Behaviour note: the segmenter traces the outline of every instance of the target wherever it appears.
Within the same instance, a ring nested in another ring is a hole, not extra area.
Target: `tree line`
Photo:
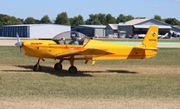
[[[113,24],[117,24],[121,22],[124,22],[129,21],[135,19],[141,19],[146,17],[134,17],[131,15],[125,15],[121,14],[116,18],[114,17],[110,14],[105,14],[101,13],[97,14],[89,14],[89,18],[86,20],[84,20],[84,19],[81,15],[75,16],[72,18],[68,18],[68,14],[65,12],[61,12],[63,13],[58,14],[55,20],[53,21],[51,21],[48,15],[43,16],[39,21],[39,19],[35,19],[32,17],[27,17],[26,19],[16,18],[16,17],[3,14],[0,14],[0,27],[2,27],[4,25],[11,25],[28,24],[55,24],[68,25],[74,27],[74,26],[83,25],[102,25]],[[154,19],[155,19],[162,22],[172,25],[180,25],[180,21],[175,18],[168,18],[164,19],[160,17],[162,16],[157,15],[154,15]]]

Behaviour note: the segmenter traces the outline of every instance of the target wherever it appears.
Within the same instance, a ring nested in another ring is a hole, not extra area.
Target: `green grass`
[[[39,72],[33,72],[28,70],[29,66],[33,66],[38,59],[25,56],[18,51],[20,50],[16,47],[0,47],[0,65],[7,66],[7,70],[0,70],[0,98],[10,98],[14,97],[27,98],[35,97],[46,98],[103,98],[107,99],[110,98],[120,98],[124,97],[129,98],[175,98],[173,99],[180,98],[180,75],[179,71],[180,59],[180,49],[174,48],[169,49],[165,48],[160,49],[157,56],[153,58],[141,60],[131,60],[109,61],[98,61],[94,67],[89,67],[93,69],[88,69],[88,71],[83,70],[78,73],[74,75],[68,74],[66,70],[64,70],[60,73],[55,71],[47,66],[51,66],[57,61],[51,60],[45,60],[45,62],[41,62],[42,66],[44,66],[47,71]],[[159,73],[155,74],[144,74],[138,73],[138,69],[136,71],[135,67],[144,69],[149,68],[154,68]],[[90,63],[87,65],[82,64],[82,61],[75,61],[78,68],[82,67],[86,67],[90,66]],[[11,70],[11,66],[18,66],[16,65],[22,66],[25,70]],[[108,67],[108,69],[110,65],[110,70],[118,70],[111,72],[105,71],[98,72],[98,68],[102,69]],[[172,68],[171,72],[163,70],[165,68]],[[121,71],[121,68],[128,68],[125,72]],[[65,65],[69,66],[69,62],[64,62]],[[131,65],[133,67],[133,71],[137,73],[132,73]],[[94,69],[97,69],[97,71],[91,71]]]
[[[49,98],[47,97],[70,98],[107,98],[119,98],[123,97],[134,98],[180,98],[180,80],[179,82],[180,75],[175,74],[161,75],[138,75],[116,74],[93,74],[93,76],[89,77],[61,77],[45,74],[25,74],[13,73],[7,74],[2,73],[4,74],[0,74],[1,79],[0,86],[1,90],[0,91],[0,97],[42,97]]]
[[[160,48],[157,54],[157,56],[152,58],[140,60],[139,59],[137,60],[135,59],[125,60],[101,61],[97,61],[98,64],[103,64],[110,65],[112,64],[117,65],[134,65],[132,64],[141,65],[180,65],[180,49],[178,48]],[[17,65],[22,64],[20,65],[27,64],[33,64],[33,65],[37,62],[37,58],[32,57],[28,57],[24,55],[23,50],[21,53],[20,50],[18,47],[0,47],[0,64],[15,64]],[[45,65],[54,64],[56,62],[58,62],[58,60],[45,59],[45,62],[40,62]],[[76,61],[76,64],[80,64],[83,62],[81,61]],[[66,62],[65,63],[66,65]]]

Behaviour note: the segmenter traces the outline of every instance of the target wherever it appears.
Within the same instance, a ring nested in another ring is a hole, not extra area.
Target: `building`
[[[118,30],[118,24],[108,24],[105,29],[106,30],[105,35],[105,36],[112,37],[120,37],[120,35],[118,34],[120,34]]]
[[[180,30],[180,26],[174,26],[175,28],[179,28]]]
[[[77,26],[76,25],[73,29],[72,27],[72,31],[77,31],[82,33],[90,37],[95,37],[93,36],[98,37],[104,37],[105,35],[105,30],[106,26],[104,25],[81,25]]]
[[[124,25],[118,25],[118,30],[121,31],[125,31],[126,33],[126,37],[130,36],[128,35],[137,34],[145,34],[147,31],[150,25],[157,25],[159,28],[159,34],[162,35],[166,34],[167,33],[172,29],[171,25],[167,24],[163,22],[158,21],[154,19],[134,19],[130,21],[124,23]]]
[[[62,32],[69,31],[71,31],[71,27],[69,26],[53,24],[26,24],[24,25],[9,25],[3,26],[0,30],[0,36],[7,37],[16,37],[16,33],[18,33],[20,37],[28,38],[33,39],[44,38],[48,38],[46,39],[52,38],[56,35]]]
[[[77,26],[72,29],[72,31],[77,31],[83,33],[88,36],[91,37],[109,37],[113,38],[116,37],[121,38],[128,37],[130,36],[143,34],[143,37],[146,33],[150,25],[157,25],[159,28],[159,36],[163,36],[168,33],[168,35],[172,33],[180,33],[180,28],[172,26],[163,22],[157,21],[159,20],[151,19],[133,19],[133,20],[117,24],[109,24],[105,26],[103,25],[83,25]]]

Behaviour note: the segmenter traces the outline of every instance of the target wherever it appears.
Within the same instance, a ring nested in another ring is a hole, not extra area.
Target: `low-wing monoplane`
[[[26,40],[22,42],[21,42],[19,37],[17,33],[17,43],[14,45],[18,46],[24,50],[26,56],[38,57],[38,62],[34,65],[33,70],[36,71],[41,71],[40,60],[44,60],[46,58],[54,59],[58,59],[60,61],[54,65],[54,69],[57,70],[62,70],[63,66],[62,67],[62,63],[64,60],[68,60],[70,62],[69,73],[76,73],[77,69],[74,65],[74,61],[77,60],[84,60],[86,64],[90,59],[92,61],[92,65],[94,65],[97,60],[110,60],[131,59],[141,59],[148,58],[156,56],[157,52],[158,32],[158,27],[156,26],[150,26],[146,34],[146,35],[141,44],[137,45],[118,44],[110,42],[103,41],[97,40],[93,40],[81,33],[73,31],[65,32],[59,34],[54,37],[53,39],[49,40]],[[71,41],[70,39],[74,37],[75,35],[75,41]],[[71,43],[73,42],[77,42],[75,44]]]

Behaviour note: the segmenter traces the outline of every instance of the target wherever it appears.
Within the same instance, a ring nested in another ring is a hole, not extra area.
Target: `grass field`
[[[17,47],[0,47],[0,104],[1,102],[0,108],[49,108],[70,108],[68,109],[77,108],[86,108],[91,109],[97,108],[101,109],[122,108],[163,108],[175,109],[180,107],[180,57],[179,59],[180,49],[173,48],[169,49],[163,48],[158,51],[158,55],[153,58],[141,60],[130,60],[108,61],[100,61],[96,62],[95,66],[91,66],[91,62],[84,64],[84,61],[75,61],[75,65],[76,65],[79,71],[78,73],[73,75],[68,73],[67,70],[69,66],[69,62],[63,62],[63,71],[55,71],[53,68],[54,63],[58,62],[58,60],[50,60],[48,59],[41,63],[42,68],[42,72],[32,72],[32,66],[36,63],[37,59],[36,58],[28,57],[21,53]]]

